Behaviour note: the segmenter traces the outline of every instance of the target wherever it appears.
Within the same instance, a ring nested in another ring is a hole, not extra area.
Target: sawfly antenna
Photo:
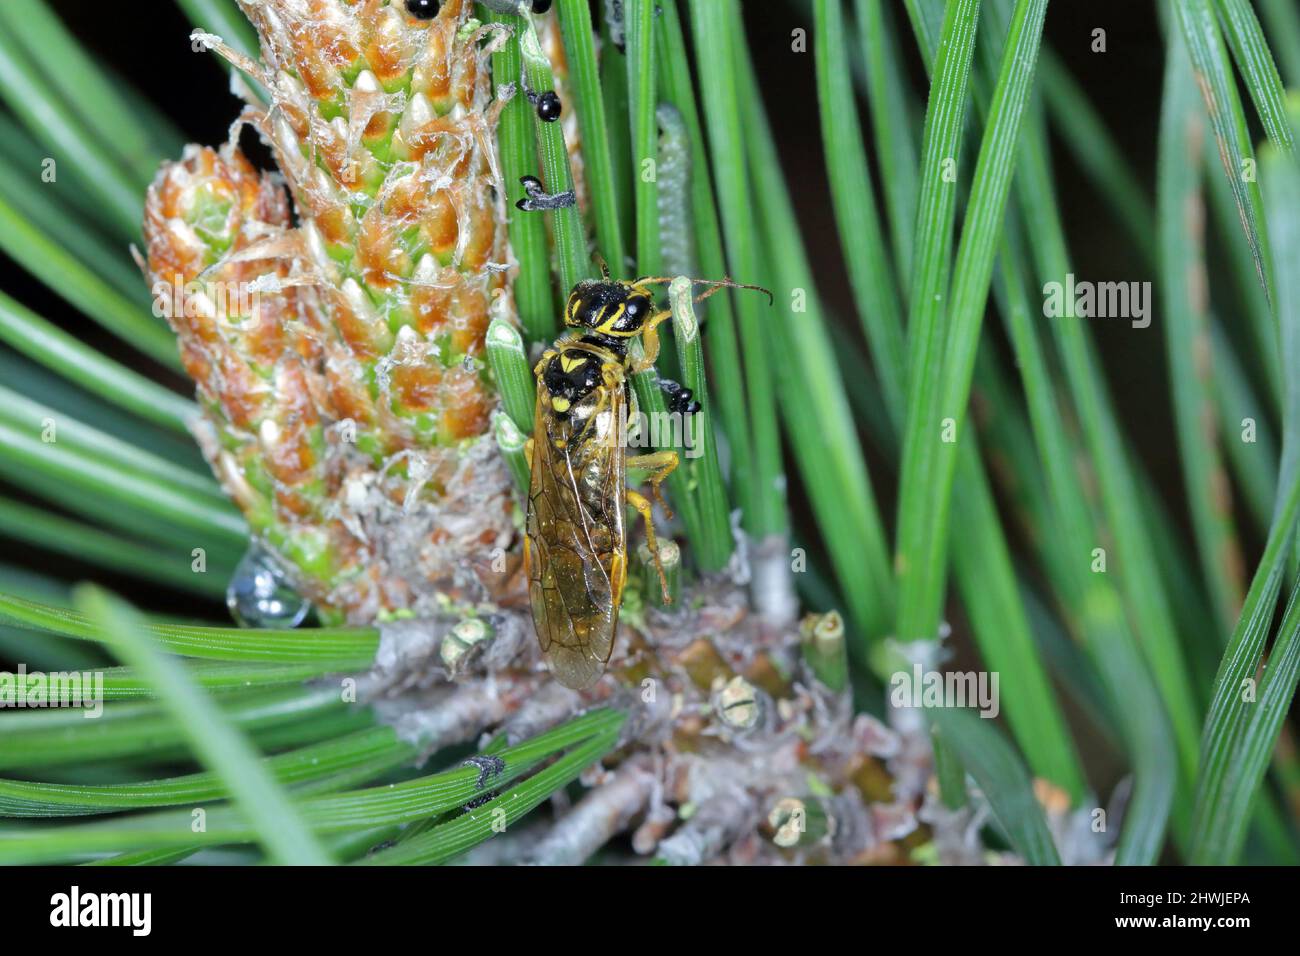
[[[711,280],[695,278],[690,278],[690,283],[711,286],[707,291],[694,298],[694,303],[699,303],[725,288],[730,288],[757,291],[765,294],[769,299],[769,305],[774,305],[774,296],[771,290],[758,285],[739,283],[727,278],[720,280]],[[632,284],[636,286],[669,283],[678,277],[671,276],[639,277]]]

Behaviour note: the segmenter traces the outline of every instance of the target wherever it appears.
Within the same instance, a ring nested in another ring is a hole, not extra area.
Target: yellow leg
[[[678,467],[679,457],[677,451],[662,451],[628,458],[625,466],[630,469],[647,470],[651,472],[647,479],[655,499],[663,508],[667,517],[672,518],[673,514],[663,497],[660,488],[661,483]]]
[[[630,370],[632,374],[638,374],[647,370],[655,364],[660,350],[660,341],[656,327],[671,316],[671,310],[664,310],[652,316],[645,324],[642,331],[642,342],[644,350],[644,358],[630,363]]]
[[[672,518],[672,512],[663,498],[660,488],[661,483],[675,470],[680,461],[676,451],[661,451],[627,459],[626,466],[631,469],[646,470],[652,472],[647,479],[654,497],[664,509],[666,516]],[[646,525],[647,543],[661,583],[663,603],[671,605],[671,597],[660,558],[657,538],[654,529],[650,502],[638,492],[628,489],[626,493],[626,500],[642,517]]]
[[[653,527],[652,510],[650,502],[642,495],[630,489],[626,491],[626,502],[641,515],[645,523],[648,547],[661,583],[662,598],[664,604],[671,604],[671,596],[660,558],[656,535]]]

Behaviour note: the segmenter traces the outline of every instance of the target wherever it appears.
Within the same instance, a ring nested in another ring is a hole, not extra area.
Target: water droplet
[[[259,542],[254,540],[239,563],[227,588],[226,601],[233,618],[240,626],[259,628],[292,628],[301,623],[310,609],[311,604],[294,590],[280,562]]]

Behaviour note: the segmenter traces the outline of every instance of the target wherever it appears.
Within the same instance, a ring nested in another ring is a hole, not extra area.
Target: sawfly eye
[[[552,0],[533,0],[532,7],[532,12],[539,15],[547,13],[550,9],[552,5]]]
[[[582,326],[589,327],[595,326],[601,311],[601,306],[599,302],[595,302],[584,296],[580,301],[577,311],[578,324]]]
[[[650,302],[643,296],[635,296],[628,299],[625,306],[624,320],[621,324],[629,328],[638,328],[644,321],[650,309]]]
[[[409,14],[414,17],[421,20],[430,20],[437,16],[441,5],[440,0],[406,0],[406,7]]]

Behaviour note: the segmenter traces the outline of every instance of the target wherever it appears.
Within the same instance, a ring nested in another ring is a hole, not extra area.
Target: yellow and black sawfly
[[[556,678],[575,690],[589,687],[601,677],[613,649],[628,560],[625,503],[635,509],[646,522],[647,543],[659,575],[665,603],[670,602],[653,524],[650,501],[625,485],[629,467],[647,471],[653,495],[668,511],[658,487],[678,465],[678,454],[670,449],[628,458],[621,426],[631,401],[630,377],[652,367],[659,353],[658,326],[672,314],[668,309],[656,311],[650,285],[670,281],[669,277],[645,277],[630,281],[611,280],[607,274],[602,280],[583,280],[572,289],[563,312],[566,331],[547,349],[534,369],[537,385],[535,431],[527,446],[531,471],[524,552],[533,617],[540,646]],[[671,411],[690,415],[700,410],[689,389],[663,378],[660,383]],[[712,286],[700,300],[725,287],[766,290],[725,280],[696,280]],[[629,355],[629,344],[639,336],[645,353],[637,359]]]

